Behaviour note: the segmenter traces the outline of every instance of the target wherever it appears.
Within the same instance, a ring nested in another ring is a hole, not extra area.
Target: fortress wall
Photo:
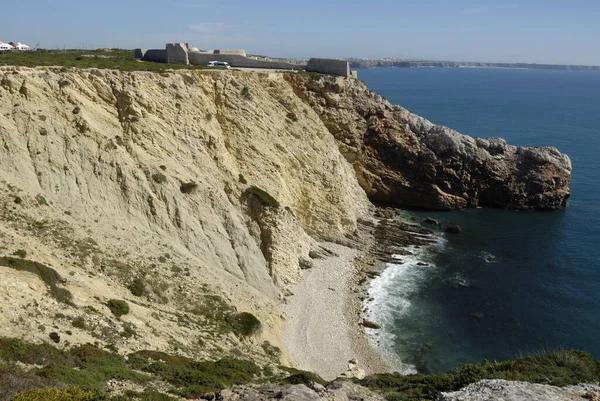
[[[311,58],[308,62],[306,70],[309,72],[315,72],[325,74],[329,74],[338,75],[346,77],[350,77],[349,62],[344,60],[331,59]]]
[[[167,62],[167,54],[166,50],[162,49],[151,49],[146,51],[143,57],[143,61],[147,61],[165,63]]]
[[[188,52],[187,45],[182,43],[170,43],[166,45],[166,53],[167,63],[172,64],[185,64],[185,65],[189,64]]]
[[[134,58],[137,59],[143,59],[147,50],[148,49],[142,49],[138,48],[134,50]]]
[[[188,55],[190,64],[194,65],[203,66],[207,65],[211,61],[221,61],[229,63],[232,67],[249,68],[285,69],[301,69],[301,66],[295,65],[289,63],[272,61],[264,61],[252,59],[237,55],[211,54],[196,52],[189,52]]]
[[[245,50],[241,49],[216,49],[218,50],[214,50],[214,54],[231,55],[238,55],[243,57],[247,57]]]

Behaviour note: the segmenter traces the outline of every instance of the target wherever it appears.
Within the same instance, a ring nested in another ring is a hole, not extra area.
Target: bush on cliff
[[[582,351],[564,350],[544,352],[521,357],[514,361],[494,362],[485,361],[477,364],[463,364],[458,368],[445,375],[401,375],[397,373],[372,375],[362,380],[356,380],[360,384],[384,394],[388,400],[400,400],[419,399],[434,400],[440,392],[456,391],[472,383],[487,379],[499,379],[521,381],[547,384],[557,386],[564,386],[582,383],[597,382],[600,378],[600,362],[593,359],[591,355]]]
[[[89,391],[84,391],[78,388],[69,387],[69,388],[60,389],[52,388],[37,389],[31,390],[17,394],[12,399],[12,401],[92,401],[94,398],[94,394]]]
[[[110,310],[117,318],[121,317],[121,316],[129,313],[129,306],[126,301],[113,299],[108,301],[106,305]]]
[[[231,326],[233,332],[238,335],[243,336],[250,336],[256,333],[260,330],[262,326],[259,320],[255,316],[250,313],[243,312],[237,314],[231,315],[226,318],[227,323]]]

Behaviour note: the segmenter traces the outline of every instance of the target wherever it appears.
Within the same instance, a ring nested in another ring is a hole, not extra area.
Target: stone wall
[[[167,62],[167,54],[166,50],[162,49],[151,49],[146,51],[142,59],[143,61],[147,61],[165,63]]]
[[[215,51],[214,49],[214,54],[231,55],[236,55],[244,57],[247,57],[245,50],[241,49],[216,49]]]
[[[145,54],[147,51],[147,49],[142,49],[138,48],[134,50],[134,58],[137,59],[143,59]]]
[[[342,76],[346,77],[350,76],[349,62],[344,60],[333,59],[311,58],[308,62],[306,70],[308,72],[315,72],[323,74],[329,74]]]
[[[187,44],[179,43],[167,43],[166,46],[166,53],[167,63],[172,64],[182,64],[189,65],[188,50]]]
[[[294,69],[302,69],[303,66],[294,65],[289,63],[273,61],[267,61],[257,60],[237,55],[211,54],[196,52],[188,52],[189,62],[192,65],[203,66],[207,65],[210,61],[221,61],[229,63],[230,66],[244,68],[256,68],[279,69],[285,70]]]

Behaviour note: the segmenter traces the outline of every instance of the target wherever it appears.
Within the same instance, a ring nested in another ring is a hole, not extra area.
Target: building
[[[28,51],[32,50],[31,49],[31,47],[25,44],[19,43],[17,43],[14,47],[15,50]]]
[[[0,51],[11,50],[13,50],[13,46],[7,43],[0,41]]]

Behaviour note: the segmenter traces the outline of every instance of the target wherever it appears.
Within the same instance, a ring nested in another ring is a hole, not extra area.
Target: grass
[[[404,376],[397,373],[373,375],[357,382],[385,395],[387,400],[435,400],[440,392],[455,391],[472,383],[485,379],[499,379],[521,381],[561,386],[595,382],[600,379],[600,361],[594,360],[590,354],[581,351],[567,350],[555,350],[521,357],[513,361],[495,362],[484,361],[477,364],[463,364],[458,368],[444,375],[410,375]]]
[[[67,304],[71,306],[75,306],[72,301],[73,297],[70,291],[64,288],[59,287],[58,284],[63,282],[63,280],[57,272],[53,269],[40,263],[28,260],[18,258],[6,257],[0,257],[0,266],[5,266],[17,270],[32,273],[38,276],[50,289],[50,295],[59,302]]]
[[[53,66],[83,68],[113,69],[124,71],[142,71],[165,72],[169,70],[189,69],[192,70],[205,69],[205,66],[190,66],[171,64],[167,64],[148,62],[141,62],[133,58],[133,50],[115,49],[108,51],[98,49],[86,51],[82,50],[42,50],[27,52],[7,52],[4,54],[0,54],[0,66],[23,66],[27,67],[48,66]]]
[[[280,203],[277,200],[264,190],[255,186],[251,186],[244,191],[244,195],[247,197],[254,197],[258,199],[264,206],[271,207],[279,207]]]

